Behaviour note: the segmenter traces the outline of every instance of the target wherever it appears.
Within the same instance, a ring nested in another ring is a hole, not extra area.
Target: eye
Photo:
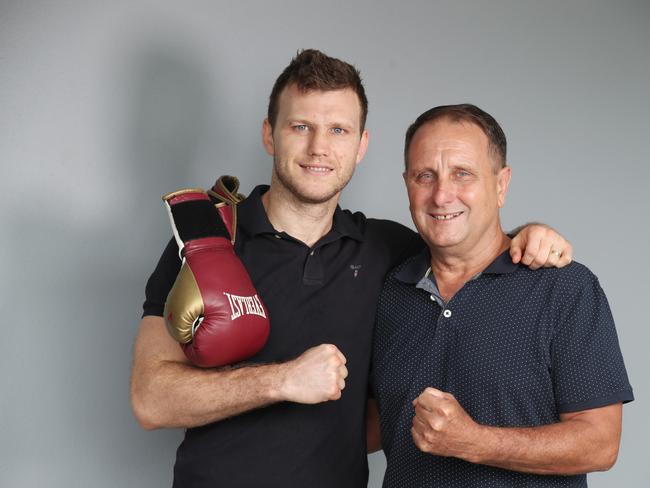
[[[308,126],[305,124],[296,124],[292,126],[293,129],[298,132],[305,132],[308,130]]]
[[[467,178],[471,176],[471,173],[467,171],[462,169],[458,169],[455,173],[456,177],[463,179],[463,178]]]
[[[340,135],[345,133],[346,132],[345,129],[339,127],[335,127],[331,129],[334,134]]]
[[[433,173],[429,172],[424,172],[417,174],[415,177],[415,181],[419,184],[429,184],[433,182],[434,181],[434,177]]]

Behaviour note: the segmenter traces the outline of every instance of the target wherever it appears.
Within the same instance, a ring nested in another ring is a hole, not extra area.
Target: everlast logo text
[[[257,295],[251,296],[242,296],[232,295],[226,292],[223,292],[228,299],[232,311],[231,320],[241,317],[243,315],[254,314],[266,318],[266,314],[261,302]]]

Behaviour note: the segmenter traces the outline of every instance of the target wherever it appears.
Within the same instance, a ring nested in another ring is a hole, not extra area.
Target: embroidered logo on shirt
[[[353,270],[353,275],[355,279],[358,276],[359,272],[359,270],[363,267],[360,265],[350,265],[350,269]]]

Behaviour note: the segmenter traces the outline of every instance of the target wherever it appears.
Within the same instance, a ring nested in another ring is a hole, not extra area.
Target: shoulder
[[[358,229],[362,236],[364,241],[371,247],[388,252],[391,256],[391,261],[392,267],[404,260],[405,258],[418,252],[424,247],[424,243],[417,232],[402,224],[397,222],[385,219],[368,218],[361,212],[353,212],[349,210],[343,210],[347,220],[352,223]]]
[[[532,306],[541,307],[547,307],[547,311],[553,315],[555,323],[572,323],[576,325],[584,321],[585,317],[597,317],[604,318],[610,316],[608,301],[595,274],[586,266],[578,262],[573,262],[563,268],[547,268],[534,271],[520,266],[514,275],[524,279],[511,285],[525,291],[528,303]],[[588,322],[593,322],[590,318]]]
[[[581,263],[575,261],[562,268],[546,268],[535,270],[531,270],[524,266],[519,266],[516,275],[520,276],[527,280],[531,280],[535,282],[545,284],[546,286],[555,288],[561,293],[570,295],[586,287],[599,286],[599,282],[596,276],[588,267]]]
[[[369,218],[371,219],[367,219],[369,230],[377,234],[384,235],[387,237],[394,236],[404,239],[409,239],[411,240],[418,236],[417,232],[402,224],[391,220]]]
[[[408,241],[421,240],[416,232],[403,224],[391,220],[383,219],[369,218],[359,211],[354,212],[346,209],[341,211],[346,220],[356,227],[364,236],[370,237],[381,238],[388,241]]]

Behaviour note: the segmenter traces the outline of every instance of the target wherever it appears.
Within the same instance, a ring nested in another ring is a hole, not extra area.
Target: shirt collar
[[[428,248],[424,248],[421,252],[411,258],[403,264],[401,269],[395,274],[396,279],[408,284],[417,284],[422,277],[426,275],[430,267],[430,253]]]
[[[342,236],[349,237],[358,241],[363,241],[364,239],[363,233],[358,222],[356,222],[351,212],[342,210],[338,204],[333,215],[333,229]]]
[[[395,277],[402,282],[410,284],[417,284],[426,275],[430,268],[430,261],[431,261],[429,249],[425,248],[418,254],[405,263],[401,269],[396,273]],[[508,249],[502,253],[485,269],[478,275],[485,274],[505,274],[513,272],[518,268],[518,264],[513,263],[510,257]]]
[[[265,233],[276,234],[277,232],[272,225],[269,220],[262,202],[262,196],[269,189],[269,185],[258,185],[252,191],[247,198],[242,201],[238,206],[239,225],[251,236]],[[363,233],[350,212],[344,211],[337,205],[333,217],[333,225],[331,231],[324,237],[344,236],[352,238],[359,241],[363,241]]]

